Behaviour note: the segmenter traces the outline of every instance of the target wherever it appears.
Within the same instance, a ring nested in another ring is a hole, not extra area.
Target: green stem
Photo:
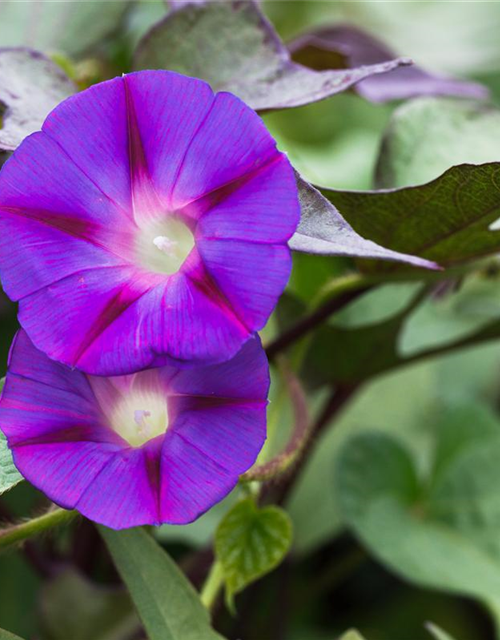
[[[0,530],[0,550],[11,545],[19,543],[31,537],[39,534],[45,531],[70,521],[79,514],[75,511],[70,511],[60,508],[54,508],[42,515],[22,523]]]
[[[311,306],[311,311],[300,319],[266,347],[266,352],[269,359],[274,360],[278,354],[292,346],[334,314],[362,295],[372,287],[372,279],[358,274],[352,274],[336,279],[328,288],[320,292],[320,297],[315,300]]]
[[[209,610],[213,608],[224,582],[222,566],[219,561],[215,560],[212,565],[201,591],[200,598],[205,607]]]
[[[266,462],[256,465],[240,477],[240,483],[259,482],[267,481],[287,472],[300,456],[309,434],[309,418],[306,398],[298,379],[282,360],[281,366],[282,376],[291,399],[294,415],[294,424],[291,436],[284,450]]]

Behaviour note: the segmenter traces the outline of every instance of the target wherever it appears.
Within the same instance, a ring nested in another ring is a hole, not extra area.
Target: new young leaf
[[[256,580],[268,573],[280,563],[290,548],[292,537],[291,521],[286,513],[280,508],[273,506],[258,509],[253,499],[249,498],[236,504],[224,518],[216,531],[215,546],[216,555],[222,566],[229,604],[231,604],[234,595]]]

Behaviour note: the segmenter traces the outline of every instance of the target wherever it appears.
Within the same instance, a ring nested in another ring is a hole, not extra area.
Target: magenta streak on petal
[[[173,211],[182,208],[175,205],[173,202],[174,194],[191,147],[195,141],[196,137],[201,130],[208,119],[216,103],[215,97],[214,97],[205,114],[194,131],[185,148],[183,156],[179,163],[173,180],[170,201],[170,205]]]
[[[156,497],[156,513],[157,523],[161,523],[162,518],[161,515],[161,486],[162,482],[161,477],[161,452],[165,438],[164,436],[160,436],[149,442],[143,447],[144,459],[147,477],[151,488],[152,495]]]
[[[134,218],[129,209],[126,208],[115,199],[105,192],[99,183],[91,177],[87,171],[77,163],[73,156],[70,155],[66,149],[62,146],[60,141],[55,137],[52,134],[50,127],[47,127],[48,119],[42,128],[42,131],[55,143],[64,155],[67,160],[71,162],[100,193],[110,202],[115,206],[132,222],[134,222]]]
[[[236,312],[222,291],[218,286],[206,268],[205,265],[198,252],[192,251],[188,259],[181,268],[182,272],[203,295],[210,300],[217,303],[224,314],[230,319],[238,325],[249,335],[253,332]]]
[[[190,394],[182,395],[169,393],[168,400],[169,421],[172,425],[179,415],[185,411],[202,411],[219,407],[228,407],[243,408],[253,406],[267,406],[267,400],[256,398],[244,398],[213,396],[189,395]]]
[[[178,215],[189,220],[197,221],[206,213],[225,200],[231,195],[271,166],[276,162],[282,159],[282,156],[274,149],[275,153],[264,160],[260,164],[255,166],[249,171],[241,176],[231,180],[225,184],[184,205],[182,208],[177,211]]]
[[[134,291],[132,287],[133,282],[126,284],[108,301],[96,322],[92,328],[81,343],[79,347],[73,363],[75,367],[86,352],[100,335],[109,327],[128,309],[154,287],[154,283],[150,287]]]
[[[115,444],[124,447],[129,446],[126,442],[112,430],[99,426],[79,425],[76,423],[65,429],[60,429],[40,434],[31,438],[24,438],[17,443],[15,437],[10,446],[13,447],[20,447],[24,446],[76,442],[85,442],[106,443]],[[21,406],[16,408],[23,410]]]
[[[84,219],[73,217],[71,215],[62,213],[58,214],[48,211],[0,205],[0,211],[9,214],[35,221],[40,224],[50,227],[102,249],[118,258],[121,264],[129,264],[131,256],[132,235],[123,229],[117,230],[112,230]]]
[[[127,82],[127,76],[123,76],[123,83],[125,96],[128,136],[128,145],[132,198],[133,213],[135,221],[139,226],[158,218],[162,211],[166,213],[165,208],[157,195],[149,173],[147,161],[141,138],[132,94]]]

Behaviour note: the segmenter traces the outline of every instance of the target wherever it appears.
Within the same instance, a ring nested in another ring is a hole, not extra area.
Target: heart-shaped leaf
[[[411,455],[393,437],[374,433],[358,435],[347,442],[341,454],[336,472],[338,495],[345,522],[380,561],[400,576],[420,586],[476,597],[489,605],[494,605],[500,591],[500,545],[498,539],[500,476],[500,424],[497,418],[479,405],[470,405],[446,414],[437,432],[433,467],[427,477],[420,479]]]
[[[76,87],[72,82],[56,64],[38,52],[25,49],[0,49],[0,111],[3,104],[2,125],[0,132],[0,150],[12,151],[19,145],[26,136],[40,129],[43,122],[48,114],[57,104],[76,91]]]
[[[345,90],[360,81],[374,74],[384,73],[409,62],[401,59],[350,69],[315,71],[291,61],[289,53],[256,3],[250,0],[229,0],[224,2],[186,3],[172,11],[165,19],[153,27],[140,43],[135,55],[134,64],[135,69],[168,69],[204,79],[209,82],[214,90],[226,90],[235,94],[256,110],[268,110],[295,107],[320,100]]]
[[[234,595],[256,580],[268,573],[280,563],[289,550],[292,539],[292,526],[288,516],[280,507],[270,506],[258,509],[253,499],[248,498],[235,505],[222,520],[216,532],[215,541],[216,556],[222,567],[228,600],[230,606]]]

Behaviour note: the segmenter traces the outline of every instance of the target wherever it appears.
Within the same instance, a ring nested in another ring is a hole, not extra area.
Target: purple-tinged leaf
[[[494,162],[479,165],[463,164],[451,168],[435,180],[422,185],[377,191],[341,191],[322,189],[323,194],[342,214],[358,233],[394,250],[421,256],[445,266],[461,263],[500,252],[500,234],[495,223],[500,217],[500,163]]]
[[[350,68],[356,68],[364,65],[381,63],[395,58],[396,54],[382,42],[364,31],[348,25],[340,25],[317,30],[299,37],[289,45],[293,60],[319,70],[328,69],[346,65]],[[376,103],[400,99],[407,99],[419,96],[440,95],[449,95],[482,99],[488,96],[487,88],[478,83],[450,78],[431,73],[417,66],[399,67],[389,73],[364,79],[356,87],[357,93],[367,99]]]
[[[401,65],[410,64],[407,59],[385,60],[381,63],[348,69],[316,71],[291,61],[288,51],[255,2],[230,0],[226,2],[206,2],[201,4],[183,3],[172,11],[146,34],[140,43],[135,54],[134,69],[168,69],[203,79],[210,83],[213,89],[230,91],[238,96],[254,109],[263,111],[296,107],[323,99],[347,89],[356,83],[370,76],[390,71]]]
[[[184,6],[190,4],[203,4],[207,1],[205,0],[171,0],[167,3],[172,9],[176,9]]]
[[[362,237],[350,226],[335,207],[317,190],[301,178],[297,177],[301,207],[301,220],[297,231],[289,242],[289,246],[296,251],[325,255],[342,256],[402,262],[409,265],[431,269],[440,268],[435,263],[415,256],[402,253],[388,249]]]
[[[0,150],[13,151],[26,136],[40,129],[46,116],[57,104],[76,91],[76,87],[58,66],[39,52],[22,48],[0,49],[0,110],[3,110],[2,117],[3,125],[0,131]]]

